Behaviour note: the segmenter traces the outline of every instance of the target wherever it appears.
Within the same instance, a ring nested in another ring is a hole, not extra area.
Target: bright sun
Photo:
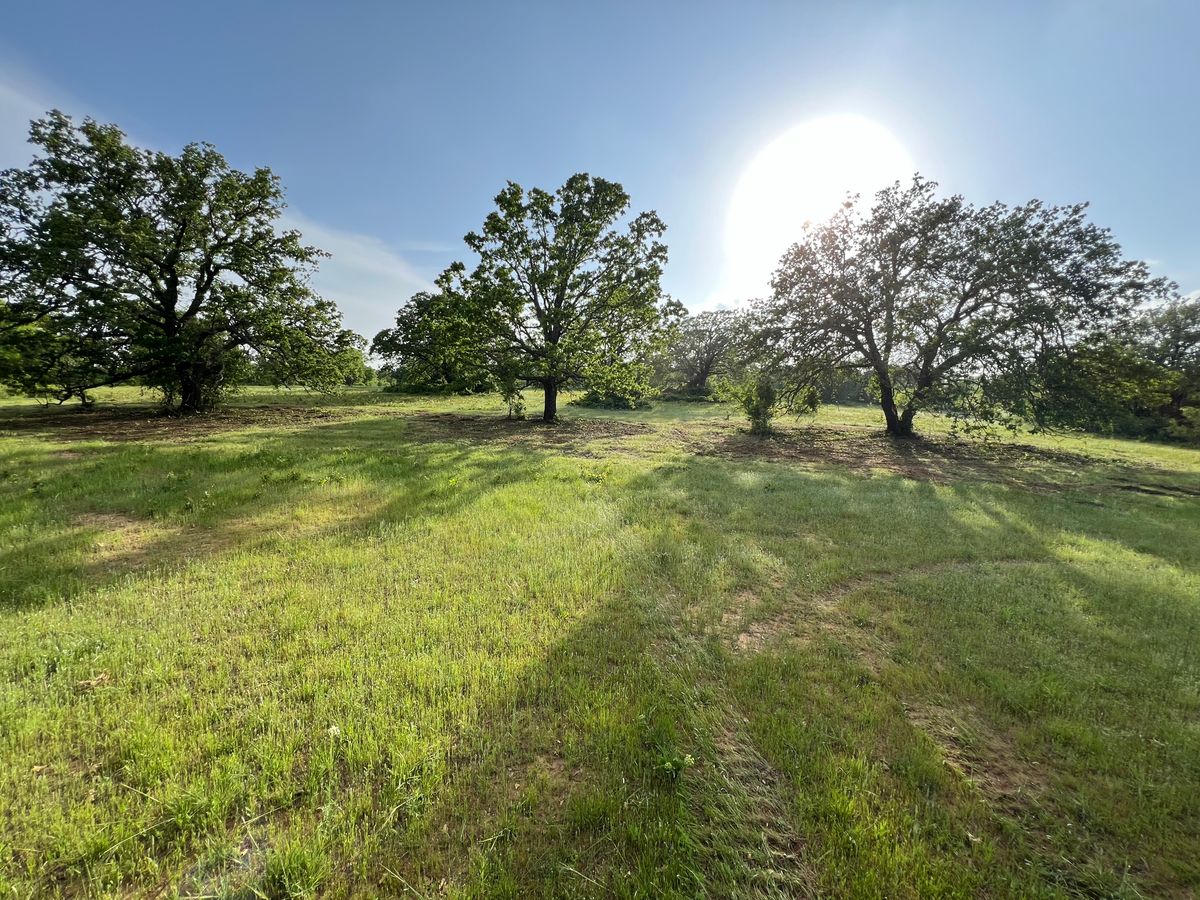
[[[798,239],[805,221],[819,222],[829,217],[849,192],[867,196],[891,182],[908,178],[914,173],[913,161],[902,144],[885,127],[859,116],[843,115],[818,118],[802,123],[773,140],[751,162],[736,185],[728,213],[725,236],[726,257],[724,278],[714,301],[733,304],[768,293],[769,279],[785,249]]]

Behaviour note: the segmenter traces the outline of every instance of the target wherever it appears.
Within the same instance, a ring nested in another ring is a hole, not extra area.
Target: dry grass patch
[[[782,775],[772,767],[740,730],[726,726],[718,732],[714,744],[717,755],[714,767],[728,789],[744,803],[742,826],[743,845],[734,847],[746,864],[748,875],[748,897],[816,897],[816,879],[806,860],[805,842],[792,823],[784,796],[788,785]]]
[[[91,532],[99,532],[88,551],[89,561],[98,564],[119,564],[119,568],[137,568],[149,560],[151,548],[166,536],[178,530],[117,513],[82,513],[73,519],[73,526]]]
[[[1012,812],[1018,812],[1027,805],[1036,802],[1049,788],[1049,779],[1044,767],[1035,760],[1022,756],[1013,739],[986,725],[976,715],[930,703],[905,704],[905,712],[912,725],[925,735],[937,746],[945,765],[959,776],[971,782],[990,801]]]

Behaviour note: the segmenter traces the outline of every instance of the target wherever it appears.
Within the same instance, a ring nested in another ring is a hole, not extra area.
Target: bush
[[[648,409],[654,404],[645,396],[629,396],[617,394],[603,393],[594,390],[590,390],[571,402],[575,405],[592,408],[627,410]]]
[[[589,367],[584,374],[583,382],[586,388],[585,395],[574,402],[579,405],[613,409],[642,409],[650,406],[650,400],[657,396],[657,392],[650,384],[652,369],[648,364],[637,362],[623,362],[619,364],[611,361],[605,365]]]
[[[726,376],[716,379],[716,396],[721,400],[735,404],[746,416],[750,423],[750,433],[755,434],[768,434],[771,430],[771,420],[779,410],[779,392],[772,380],[766,373],[759,371],[748,371],[737,377]]]

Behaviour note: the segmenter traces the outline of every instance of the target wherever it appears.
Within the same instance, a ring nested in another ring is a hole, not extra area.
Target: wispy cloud
[[[415,292],[432,288],[432,280],[379,238],[327,227],[290,208],[283,217],[283,226],[300,230],[305,241],[331,254],[330,258],[323,260],[312,284],[321,295],[335,302],[342,311],[347,326],[369,338],[391,323],[397,308]]]
[[[33,156],[33,151],[28,142],[29,125],[32,119],[42,116],[55,105],[49,98],[50,92],[27,77],[0,68],[0,169],[26,165]]]
[[[404,241],[397,244],[394,249],[398,252],[405,253],[422,253],[451,254],[462,250],[461,244],[455,244],[437,241]]]
[[[337,303],[343,313],[346,326],[370,338],[379,330],[390,325],[396,310],[411,294],[432,287],[432,279],[400,254],[448,254],[456,248],[440,242],[409,241],[393,247],[376,237],[332,228],[293,209],[287,209],[282,226],[300,230],[306,242],[330,253],[313,279],[313,286],[323,296]],[[28,73],[0,68],[0,168],[26,165],[34,153],[27,142],[29,122],[56,107],[76,116],[91,114],[103,119],[103,111],[82,109],[81,104],[60,90],[42,83]]]

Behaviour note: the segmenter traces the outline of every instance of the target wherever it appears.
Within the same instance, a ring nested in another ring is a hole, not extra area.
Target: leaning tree
[[[576,173],[555,191],[527,190],[511,182],[495,197],[496,210],[489,214],[480,230],[466,235],[466,243],[478,256],[478,265],[470,272],[460,263],[450,267],[439,281],[441,297],[435,307],[470,328],[421,328],[417,332],[456,342],[452,356],[459,367],[478,362],[500,388],[511,394],[516,385],[537,385],[544,393],[543,420],[556,420],[558,392],[571,383],[606,391],[638,389],[633,383],[650,375],[643,359],[679,306],[665,297],[659,284],[668,251],[660,239],[666,228],[654,211],[626,218],[631,199],[619,183]]]
[[[41,150],[29,167],[0,172],[0,281],[4,310],[0,317],[0,378],[28,394],[65,400],[101,386],[133,382],[161,389],[168,407],[186,414],[211,408],[238,372],[248,373],[247,353],[269,360],[293,383],[327,387],[342,378],[342,352],[359,340],[342,326],[336,306],[314,294],[307,280],[323,253],[302,243],[299,232],[278,228],[284,197],[277,177],[264,167],[248,174],[235,169],[209,144],[190,144],[178,155],[132,147],[117,127],[86,119],[78,125],[57,110],[31,124],[31,142]]]
[[[814,380],[838,372],[869,373],[891,435],[911,435],[915,414],[929,407],[988,419],[1004,414],[1004,391],[991,391],[991,385],[1010,385],[1014,376],[1099,329],[1124,320],[1139,302],[1168,294],[1170,284],[1150,276],[1144,263],[1125,259],[1109,231],[1086,221],[1085,205],[1049,206],[1035,200],[1014,208],[1000,203],[975,208],[960,196],[937,197],[935,183],[916,176],[909,186],[898,183],[879,192],[867,211],[852,197],[828,222],[808,229],[785,254],[772,281],[773,295],[759,306],[774,360],[791,372],[793,388],[810,389]]]

